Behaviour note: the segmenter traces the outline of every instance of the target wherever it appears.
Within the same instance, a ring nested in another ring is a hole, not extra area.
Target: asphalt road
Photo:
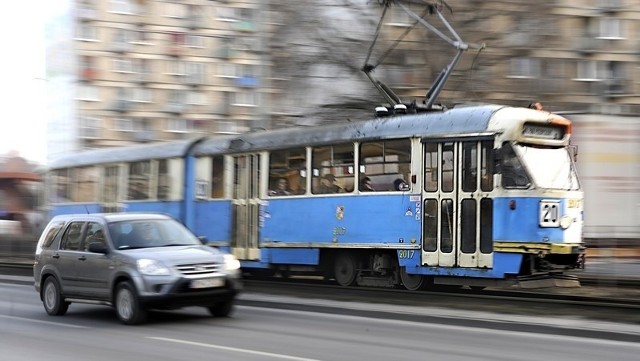
[[[30,360],[182,360],[409,360],[532,360],[637,360],[640,352],[640,326],[555,318],[512,316],[469,311],[463,312],[427,307],[415,308],[385,305],[308,300],[257,294],[244,294],[232,318],[211,318],[204,309],[195,308],[153,313],[148,323],[140,326],[124,326],[119,323],[112,309],[102,306],[72,304],[66,316],[55,317],[47,316],[32,285],[0,282],[0,360],[15,361]],[[291,304],[291,308],[269,308],[270,303]]]

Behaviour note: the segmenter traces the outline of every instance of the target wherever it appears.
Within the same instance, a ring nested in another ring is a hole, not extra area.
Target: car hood
[[[206,246],[193,245],[191,246],[177,246],[135,249],[126,251],[128,256],[138,259],[151,259],[159,261],[168,266],[198,263],[223,263],[224,259],[223,254],[218,250],[214,248]]]

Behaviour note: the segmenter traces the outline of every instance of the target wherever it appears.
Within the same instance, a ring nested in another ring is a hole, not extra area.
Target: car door
[[[107,254],[90,252],[88,247],[92,243],[100,243],[106,246],[105,231],[105,227],[101,224],[97,222],[87,222],[85,226],[85,230],[81,244],[82,249],[76,263],[76,280],[77,290],[80,295],[87,298],[105,300],[109,298],[109,286],[108,282],[111,270],[111,259],[108,253]]]
[[[59,249],[52,254],[53,261],[52,264],[55,268],[58,274],[60,284],[65,295],[70,296],[74,296],[78,295],[79,289],[76,268],[77,263],[84,253],[81,249],[81,245],[85,221],[72,221],[67,226],[61,240]]]

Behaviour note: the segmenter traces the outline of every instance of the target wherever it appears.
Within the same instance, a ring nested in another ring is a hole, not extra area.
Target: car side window
[[[43,247],[48,247],[52,244],[59,232],[63,227],[64,226],[64,222],[60,222],[56,223],[51,225],[51,226],[48,230],[43,243]]]
[[[85,238],[83,244],[83,250],[88,251],[90,243],[101,243],[102,245],[106,245],[104,230],[102,225],[98,223],[94,222],[89,222],[87,225],[87,230]]]
[[[81,249],[82,233],[82,227],[85,222],[71,222],[68,227],[63,236],[60,247],[61,250],[71,250],[76,251]]]

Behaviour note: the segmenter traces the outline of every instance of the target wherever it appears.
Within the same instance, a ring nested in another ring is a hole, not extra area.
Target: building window
[[[181,133],[185,133],[189,131],[190,130],[189,123],[186,119],[180,118],[169,118],[167,121],[167,130],[170,132]]]
[[[516,78],[537,78],[540,73],[540,63],[539,59],[532,58],[526,57],[520,57],[516,58],[512,58],[510,61],[511,73],[509,77]]]
[[[602,67],[597,61],[587,60],[579,60],[577,64],[577,76],[575,80],[582,81],[597,81],[601,79],[599,76]]]
[[[134,0],[109,0],[108,7],[108,11],[111,12],[123,14],[135,14],[135,9]]]
[[[93,41],[98,40],[98,32],[97,28],[93,25],[89,23],[82,23],[75,29],[77,29],[76,38],[79,40]]]
[[[113,68],[114,72],[125,73],[129,73],[133,72],[133,69],[131,60],[122,57],[118,57],[113,59]]]
[[[136,102],[143,102],[148,103],[152,102],[152,89],[148,88],[142,88],[138,87],[140,88],[133,88],[132,90],[132,94],[131,101]]]
[[[188,34],[187,36],[186,34],[185,44],[186,46],[196,48],[204,48],[205,44],[205,38],[201,36]]]
[[[205,92],[195,91],[191,91],[187,93],[186,102],[187,104],[192,105],[207,105],[207,101]]]
[[[80,129],[79,129],[81,137],[90,138],[99,138],[101,129],[101,122],[100,118],[87,116],[81,116],[79,120],[80,125]]]
[[[180,4],[176,3],[166,2],[163,7],[163,11],[164,17],[173,18],[186,18],[189,13],[189,7],[185,4]]]
[[[235,101],[232,103],[235,105],[249,106],[253,106],[257,104],[257,99],[256,101],[257,96],[255,92],[251,91],[243,91],[239,92],[235,92]]]
[[[78,89],[78,94],[77,98],[78,100],[87,101],[99,101],[99,91],[97,87],[93,85],[88,84],[84,83],[86,84],[80,84],[77,89]]]
[[[128,118],[118,118],[116,119],[115,120],[115,130],[125,132],[130,132],[134,131],[134,123],[132,119]]]
[[[620,19],[610,18],[604,18],[599,19],[599,29],[598,36],[599,38],[614,39],[623,39],[622,28],[622,22]]]

